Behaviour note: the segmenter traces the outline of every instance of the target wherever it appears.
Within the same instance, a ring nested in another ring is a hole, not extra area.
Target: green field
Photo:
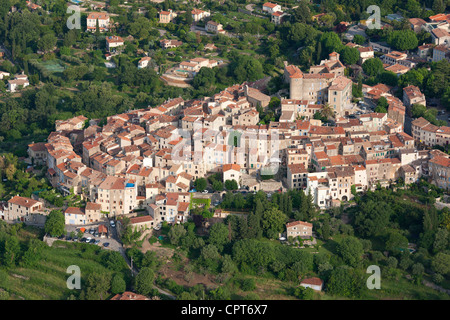
[[[46,247],[42,254],[42,259],[37,266],[30,268],[24,268],[16,267],[6,271],[8,276],[5,282],[1,285],[10,295],[10,299],[17,300],[64,300],[70,297],[71,295],[78,296],[79,290],[74,291],[67,288],[66,281],[71,274],[65,272],[70,265],[76,265],[80,267],[81,273],[81,284],[82,288],[88,274],[95,272],[104,273],[111,272],[101,264],[101,257],[102,249],[93,245],[68,243],[56,241],[52,247]]]

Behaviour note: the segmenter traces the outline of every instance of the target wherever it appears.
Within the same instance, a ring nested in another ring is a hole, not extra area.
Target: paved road
[[[108,229],[109,238],[105,238],[95,237],[91,234],[88,231],[93,228],[98,228],[99,224],[96,224],[85,225],[81,227],[83,227],[87,230],[83,236],[87,238],[88,237],[94,238],[100,240],[99,246],[102,246],[103,249],[118,251],[121,254],[131,271],[133,276],[136,276],[139,272],[135,266],[131,267],[131,262],[126,255],[125,250],[121,243],[118,239],[117,228],[113,228],[107,223],[101,223],[107,225]],[[152,286],[160,293],[174,300],[177,298],[172,294],[156,286]],[[73,231],[77,233],[76,229],[80,228],[80,226],[66,226],[66,230],[69,235]],[[107,243],[108,241],[109,245],[107,248],[103,247],[103,243]]]
[[[353,36],[357,34],[361,35],[366,38],[368,37],[364,30],[365,29],[363,29],[356,25],[354,25],[349,28],[346,33],[347,33]]]

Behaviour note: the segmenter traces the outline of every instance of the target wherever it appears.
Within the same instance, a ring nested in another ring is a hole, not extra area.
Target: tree
[[[115,251],[108,251],[105,256],[104,259],[104,264],[109,270],[116,271],[120,271],[126,268],[126,264],[122,256],[119,252]]]
[[[448,230],[443,228],[439,228],[436,233],[435,235],[435,239],[433,245],[433,252],[436,253],[440,252],[446,249],[447,248],[449,243]]]
[[[126,283],[122,276],[120,274],[116,274],[112,279],[111,286],[111,290],[112,294],[119,294],[123,293],[126,289]]]
[[[229,255],[224,255],[222,262],[221,268],[221,272],[227,274],[233,274],[237,272],[237,268],[231,256]]]
[[[410,50],[417,48],[418,44],[418,40],[415,32],[411,30],[397,30],[390,32],[387,38],[387,43],[396,49],[401,51]]]
[[[256,287],[255,280],[252,278],[245,278],[247,279],[243,279],[240,286],[243,291],[253,291]]]
[[[357,238],[353,237],[346,237],[338,244],[337,249],[338,254],[340,255],[345,263],[355,268],[359,263],[364,252],[362,243]]]
[[[387,113],[387,110],[389,106],[387,99],[384,97],[380,97],[377,102],[377,106],[374,111],[378,113]]]
[[[193,87],[196,89],[205,88],[203,89],[208,90],[212,88],[215,84],[215,71],[211,68],[202,67],[199,71],[195,76],[192,83]]]
[[[323,222],[321,232],[322,237],[324,240],[328,240],[330,236],[331,232],[331,228],[329,219],[325,219]]]
[[[262,216],[261,220],[263,229],[267,237],[272,238],[277,238],[279,233],[283,231],[284,225],[287,220],[286,215],[281,211],[275,208],[270,208],[265,210]]]
[[[381,202],[370,200],[360,204],[360,210],[355,214],[354,225],[355,229],[364,237],[369,237],[377,235],[382,233],[388,225],[392,210],[389,204],[385,202]]]
[[[398,260],[394,257],[390,256],[392,257],[389,257],[386,261],[386,266],[389,268],[393,269],[397,268],[398,262]]]
[[[348,297],[358,297],[365,286],[364,280],[360,273],[359,273],[354,269],[344,266],[343,267],[339,267],[330,272],[331,274],[327,284],[327,290],[330,294],[339,296]]]
[[[383,62],[378,58],[370,58],[372,59],[367,59],[362,65],[362,67],[365,73],[370,76],[376,76],[381,73],[382,73],[384,69],[383,66]]]
[[[50,33],[46,33],[48,34],[43,35],[41,39],[38,42],[38,47],[40,51],[46,52],[51,50],[55,47],[57,39],[54,34]]]
[[[432,269],[436,272],[443,275],[449,275],[450,273],[450,255],[442,252],[440,252],[433,257],[431,264]]]
[[[225,183],[225,188],[228,190],[236,190],[238,189],[238,185],[236,181],[234,179],[232,180],[226,180]]]
[[[322,47],[325,51],[324,53],[327,55],[333,52],[340,52],[343,46],[338,34],[334,32],[327,32],[323,33],[320,39],[321,44],[322,42]]]
[[[343,63],[347,65],[352,65],[357,63],[359,59],[360,55],[359,51],[357,48],[347,47],[349,46],[344,46],[340,53],[340,59],[341,57]]]
[[[246,55],[238,55],[235,60],[234,58],[230,65],[230,70],[232,70],[234,78],[239,82],[250,81],[254,81],[263,78],[264,74],[263,71],[263,67],[260,61],[250,56]]]
[[[423,274],[425,270],[424,266],[420,263],[414,263],[411,268],[412,274],[415,279],[417,284],[420,284]]]
[[[213,182],[212,186],[214,191],[222,191],[224,187],[222,182],[217,180]]]
[[[402,235],[399,231],[395,230],[393,230],[389,232],[387,237],[385,241],[385,249],[392,252],[399,252],[402,250],[406,250],[408,245],[408,239]]]
[[[135,282],[135,288],[137,293],[147,296],[151,293],[153,288],[154,274],[153,270],[147,267],[145,267],[141,269],[136,277]]]
[[[323,107],[320,112],[321,112],[321,115],[327,120],[335,117],[335,112],[331,106],[327,103],[325,103]]]
[[[200,264],[212,272],[217,272],[219,267],[219,263],[220,255],[217,246],[216,246],[212,244],[208,244],[201,249],[200,258],[199,260]]]
[[[198,192],[201,192],[205,190],[207,186],[207,180],[204,178],[199,178],[195,180],[194,185],[194,186]]]
[[[314,295],[314,290],[308,287],[309,288],[302,287],[304,286],[298,286],[300,287],[296,287],[294,291],[294,296],[302,300],[312,300]]]
[[[381,83],[394,87],[398,85],[398,75],[391,71],[383,71],[378,77],[378,81]]]
[[[434,0],[433,2],[432,9],[435,14],[442,13],[444,13],[446,6],[443,0]]]
[[[424,117],[427,110],[427,109],[424,105],[418,104],[413,104],[411,108],[413,118],[417,118]]]
[[[16,236],[12,235],[7,238],[4,243],[3,256],[3,262],[6,267],[14,267],[19,260],[20,251],[21,253],[20,244],[18,239]]]
[[[60,236],[65,233],[65,219],[64,214],[60,211],[62,210],[52,210],[48,216],[47,215],[44,227],[45,233],[50,235],[59,237]]]
[[[355,36],[354,34],[353,42],[359,45],[363,45],[364,44],[366,40],[364,36],[357,34]]]
[[[85,294],[85,298],[88,300],[105,300],[108,298],[111,285],[111,274],[107,273],[92,273],[88,275]]]
[[[297,8],[293,10],[293,18],[294,22],[307,23],[311,21],[311,13],[310,9],[308,5],[305,1],[300,1]]]
[[[31,239],[28,244],[28,249],[26,250],[21,258],[20,264],[21,266],[30,268],[35,266],[39,263],[42,256],[42,252],[45,246],[43,242],[37,239]]]
[[[187,232],[183,225],[179,224],[174,224],[176,225],[172,226],[168,233],[168,236],[172,245],[178,245],[181,238],[185,236]]]
[[[219,251],[222,251],[224,245],[228,243],[229,241],[229,231],[227,226],[226,226],[222,223],[216,223],[214,224],[213,224],[211,228],[210,228],[208,241],[219,249]]]
[[[192,26],[193,20],[192,15],[190,11],[188,10],[187,10],[184,15],[184,18],[186,25],[190,26],[191,24]]]

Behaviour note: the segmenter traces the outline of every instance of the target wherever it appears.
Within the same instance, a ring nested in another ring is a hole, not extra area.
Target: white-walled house
[[[271,14],[275,12],[281,12],[282,10],[280,5],[269,2],[267,2],[263,4],[262,10],[267,12]]]
[[[240,175],[241,177],[240,169],[240,165],[236,164],[224,164],[222,168],[223,168],[223,182],[225,182],[228,180],[235,180],[237,183],[239,188],[240,184]]]
[[[146,68],[151,60],[151,57],[144,57],[140,59],[138,63],[138,69]]]
[[[10,80],[8,80],[7,89],[8,92],[16,92],[20,87],[24,88],[28,86],[29,86],[29,81],[27,75],[23,74],[21,75],[16,75],[14,79]]]
[[[86,224],[87,218],[86,220],[86,215],[84,210],[80,208],[76,207],[68,207],[65,211],[64,213],[65,217],[65,224],[68,225],[82,225]]]

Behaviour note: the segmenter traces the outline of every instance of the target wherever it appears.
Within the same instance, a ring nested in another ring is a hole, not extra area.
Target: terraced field
[[[101,263],[101,248],[97,248],[91,245],[75,244],[59,242],[55,242],[53,247],[46,247],[42,254],[42,259],[36,267],[30,268],[14,268],[7,271],[8,276],[4,287],[9,293],[11,299],[32,300],[63,300],[69,298],[72,294],[76,295],[79,293],[68,289],[66,283],[67,279],[71,274],[65,272],[70,265],[76,265],[80,267],[81,273],[81,283],[82,287],[87,275],[93,272],[109,272]]]

